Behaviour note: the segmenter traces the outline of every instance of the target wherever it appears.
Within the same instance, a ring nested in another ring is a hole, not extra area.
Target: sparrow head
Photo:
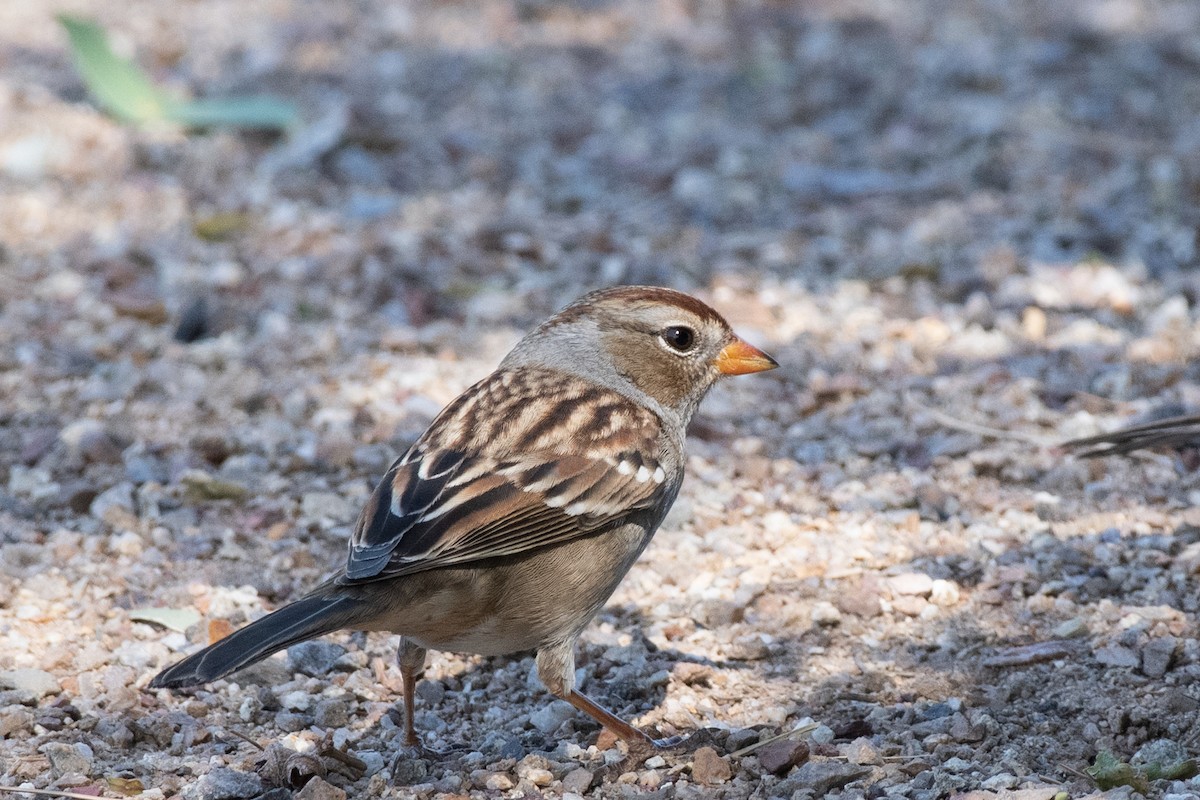
[[[722,377],[769,370],[779,365],[771,357],[740,339],[720,314],[697,299],[674,290],[656,287],[624,286],[590,292],[555,315],[520,342],[502,366],[532,364],[556,368],[584,377],[638,399],[648,399],[661,408],[675,413],[685,425],[708,390]]]

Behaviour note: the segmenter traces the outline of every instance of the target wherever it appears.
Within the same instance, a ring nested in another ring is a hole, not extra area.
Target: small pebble
[[[287,664],[290,671],[316,677],[324,676],[331,672],[339,659],[347,652],[345,647],[335,643],[318,640],[314,640],[295,645],[287,649]]]
[[[1170,670],[1179,647],[1179,640],[1173,636],[1165,636],[1152,639],[1141,649],[1142,673],[1153,678],[1161,678]]]
[[[314,776],[308,780],[300,791],[293,796],[295,800],[346,800],[347,792],[341,788],[335,787],[319,776]]]
[[[34,697],[39,698],[49,695],[58,694],[61,690],[58,680],[50,673],[43,670],[32,668],[23,668],[14,670],[0,671],[0,688],[32,693]]]
[[[214,767],[184,789],[181,795],[187,800],[240,800],[261,794],[263,790],[262,779],[256,774],[248,772],[241,772],[225,767]]]
[[[658,788],[662,782],[662,775],[657,769],[650,769],[641,773],[638,778],[638,785],[643,788],[653,790]]]
[[[842,613],[832,603],[825,601],[818,601],[814,606],[812,612],[812,620],[814,625],[825,627],[832,627],[840,624],[842,620]]]
[[[914,596],[927,597],[933,592],[934,580],[928,575],[923,573],[910,572],[890,577],[886,583],[895,596]]]
[[[1105,666],[1123,668],[1136,668],[1142,663],[1138,653],[1130,648],[1119,645],[1109,645],[1095,650],[1094,655],[1097,661]]]
[[[515,784],[512,778],[505,773],[492,773],[485,778],[484,784],[484,788],[494,791],[507,791],[514,788]]]
[[[349,705],[346,701],[338,699],[324,699],[318,702],[314,710],[314,722],[319,727],[327,729],[338,728],[344,726],[348,723],[350,710]]]
[[[560,700],[556,700],[539,708],[530,714],[529,721],[536,729],[545,734],[551,734],[558,730],[565,722],[574,718],[577,712],[570,704]]]
[[[784,775],[794,766],[806,760],[809,755],[809,746],[806,742],[787,739],[781,739],[761,747],[755,752],[763,769],[767,772],[779,775]]]
[[[572,792],[582,796],[590,790],[595,778],[593,771],[580,767],[569,771],[562,779],[562,783],[564,792]]]
[[[66,775],[81,775],[86,777],[90,775],[94,759],[93,750],[85,743],[68,744],[59,742],[51,742],[44,745],[39,749],[48,757],[55,778],[60,778]]]
[[[882,757],[878,749],[866,737],[860,737],[840,748],[842,754],[850,764],[871,765],[877,765],[882,763]]]
[[[801,789],[809,790],[815,797],[821,797],[854,781],[870,773],[870,767],[833,761],[811,761],[801,765],[787,778],[774,788],[775,796],[789,796],[794,792]]]
[[[692,763],[692,776],[694,781],[701,785],[708,786],[723,783],[729,780],[732,774],[728,761],[720,756],[713,747],[701,747],[694,753]]]

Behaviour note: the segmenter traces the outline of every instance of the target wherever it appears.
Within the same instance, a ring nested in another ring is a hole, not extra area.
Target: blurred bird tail
[[[151,688],[174,688],[198,685],[216,680],[261,660],[283,648],[353,625],[360,603],[354,598],[345,596],[309,595],[250,624],[159,673],[150,683]]]

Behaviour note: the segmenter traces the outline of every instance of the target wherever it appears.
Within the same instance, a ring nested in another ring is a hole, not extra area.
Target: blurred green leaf
[[[1186,759],[1186,760],[1167,762],[1153,762],[1140,766],[1141,771],[1151,780],[1185,780],[1195,776],[1198,771],[1198,765],[1196,759]]]
[[[238,211],[227,211],[197,218],[193,224],[193,231],[199,238],[212,242],[226,241],[235,237],[249,228],[253,221],[252,215]]]
[[[166,112],[169,118],[186,126],[200,128],[224,126],[260,130],[281,130],[292,126],[298,120],[298,112],[293,104],[279,98],[268,96],[237,97],[201,99],[173,104]]]
[[[67,32],[76,65],[90,92],[104,109],[122,121],[140,123],[164,119],[170,102],[166,95],[154,85],[147,75],[133,63],[116,55],[110,48],[104,30],[90,21],[63,13],[57,18]]]
[[[280,98],[269,96],[254,96],[181,100],[173,98],[152,82],[148,75],[132,62],[115,54],[110,47],[103,29],[89,20],[65,14],[58,17],[68,35],[76,65],[90,92],[103,108],[121,121],[132,123],[171,121],[193,128],[228,127],[261,130],[283,130],[296,123],[299,115],[295,105]]]
[[[1096,756],[1093,766],[1086,768],[1085,772],[1094,780],[1098,788],[1105,791],[1121,786],[1129,786],[1144,794],[1149,794],[1149,783],[1145,775],[1127,763],[1123,762],[1110,752],[1101,750]]]

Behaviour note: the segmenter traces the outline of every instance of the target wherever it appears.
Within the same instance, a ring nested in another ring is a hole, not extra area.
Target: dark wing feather
[[[1085,450],[1079,454],[1083,457],[1094,457],[1112,455],[1123,455],[1137,450],[1159,448],[1178,448],[1190,446],[1200,446],[1200,415],[1185,415],[1129,427],[1104,434],[1065,442],[1063,446],[1072,449]]]
[[[630,512],[658,506],[675,487],[657,461],[660,438],[658,417],[615,394],[599,397],[595,386],[580,381],[563,386],[563,375],[554,375],[555,405],[548,411],[557,421],[554,431],[561,431],[561,442],[544,428],[505,428],[481,422],[477,409],[482,402],[517,395],[512,408],[496,410],[510,419],[527,409],[531,395],[545,400],[544,376],[524,377],[524,384],[501,372],[470,390],[437,418],[423,437],[387,473],[365,507],[351,541],[344,582],[366,582],[448,565],[506,556],[561,543],[622,521]],[[620,405],[625,418],[622,425],[588,426],[589,401]],[[506,391],[497,394],[495,383],[500,382]]]

